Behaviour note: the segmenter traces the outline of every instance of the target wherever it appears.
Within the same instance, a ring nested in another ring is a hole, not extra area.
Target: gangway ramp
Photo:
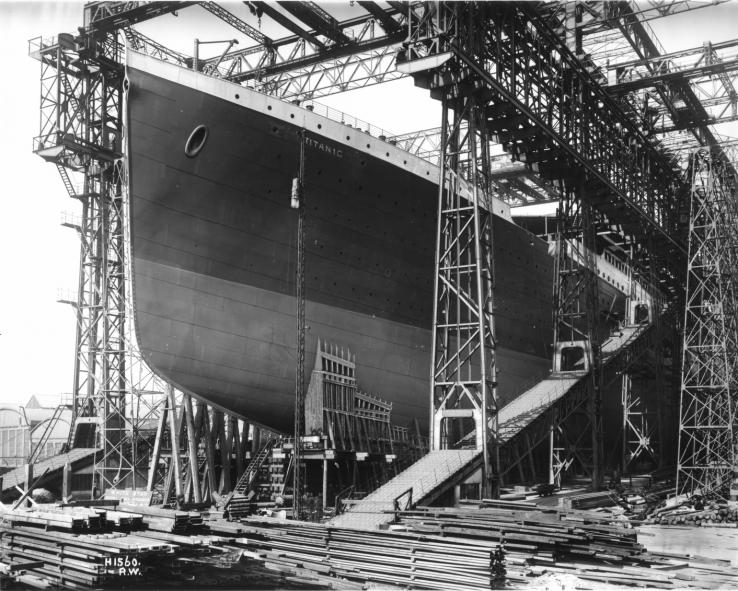
[[[537,472],[534,460],[534,450],[549,441],[552,424],[561,421],[583,407],[587,400],[587,389],[582,385],[586,372],[553,373],[513,400],[498,412],[498,426],[501,473],[502,482],[510,481],[509,474],[517,469],[519,481],[529,481],[540,482],[548,479],[550,475]],[[621,355],[641,350],[636,346],[646,345],[649,341],[643,338],[653,326],[650,322],[637,325],[629,325],[620,329],[601,344],[601,357],[603,372],[611,379],[621,364],[616,362]]]
[[[39,485],[54,478],[59,478],[62,470],[69,463],[74,470],[94,461],[94,455],[102,450],[94,448],[74,448],[68,452],[56,455],[36,462],[33,466],[33,478],[38,478],[45,474]],[[26,479],[26,471],[24,466],[20,466],[0,476],[1,487],[3,493],[11,491],[17,486],[22,487],[27,486]]]
[[[498,417],[498,425],[499,443],[504,444],[514,437],[561,399],[585,376],[588,372],[562,372],[553,374],[537,383],[532,387],[499,410]],[[651,325],[647,324],[625,326],[605,341],[601,345],[602,363],[604,367],[624,349],[637,340]]]
[[[394,503],[395,499],[412,489],[412,502],[431,502],[434,497],[448,489],[448,487],[467,478],[477,467],[480,452],[475,449],[461,449],[459,450],[433,450],[395,477],[363,499],[356,501],[349,501],[350,505],[347,511],[331,520],[329,525],[367,529],[374,529],[393,520]]]
[[[397,476],[360,501],[350,501],[346,512],[332,519],[329,525],[374,529],[393,520],[394,500],[412,488],[412,501],[428,503],[451,486],[460,483],[481,466],[481,452],[475,449],[434,450]],[[548,429],[547,413],[561,404],[566,404],[571,408],[582,404],[584,388],[577,387],[588,372],[581,371],[553,374],[537,383],[499,410],[498,417],[499,449],[507,451],[521,439],[525,439],[529,450],[539,444],[544,433],[547,437]],[[623,327],[603,342],[601,348],[602,363],[604,368],[634,344],[652,327],[650,323]],[[519,463],[522,453],[510,453],[511,465],[506,467],[502,476]],[[534,425],[546,424],[540,433],[528,433]]]

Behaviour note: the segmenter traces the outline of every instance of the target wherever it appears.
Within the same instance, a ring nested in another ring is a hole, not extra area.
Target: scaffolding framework
[[[134,487],[145,482],[149,435],[156,418],[160,401],[161,385],[141,360],[137,352],[129,320],[132,316],[125,206],[125,171],[122,156],[122,83],[121,48],[114,36],[97,39],[61,35],[56,39],[31,41],[31,55],[41,62],[41,110],[40,133],[34,140],[34,152],[56,166],[69,195],[81,203],[81,215],[76,223],[67,224],[80,234],[80,263],[77,295],[71,302],[77,317],[73,387],[73,409],[68,446],[97,448],[93,485],[99,493],[111,487]]]
[[[691,181],[691,204],[688,270],[684,321],[679,448],[678,453],[677,492],[727,500],[735,463],[734,448],[735,392],[737,375],[735,364],[738,344],[736,326],[736,233],[738,218],[736,214],[736,179],[722,160],[707,150],[699,150],[693,154],[690,167]]]

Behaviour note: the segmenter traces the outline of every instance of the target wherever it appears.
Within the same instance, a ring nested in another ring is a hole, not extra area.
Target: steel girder
[[[84,26],[86,34],[101,33],[113,31],[172,12],[196,3],[194,2],[155,2],[141,1],[115,2],[99,1],[86,4],[84,10]]]
[[[351,40],[342,30],[337,20],[335,19],[318,5],[313,2],[290,1],[288,2],[278,2],[280,6],[309,26],[319,34],[329,39],[337,45],[343,45],[350,44]]]
[[[184,67],[192,64],[192,58],[178,52],[172,50],[162,45],[130,27],[122,29],[129,47],[134,50],[141,52],[163,61],[169,61]]]
[[[245,22],[241,19],[215,2],[200,2],[199,5],[206,10],[219,18],[246,36],[256,41],[263,46],[268,47],[273,43],[273,40]]]

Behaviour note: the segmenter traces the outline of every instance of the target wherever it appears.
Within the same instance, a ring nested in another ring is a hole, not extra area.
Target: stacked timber
[[[253,491],[249,491],[247,495],[239,492],[235,492],[228,502],[228,510],[229,514],[232,519],[239,519],[247,516],[254,512],[253,508],[255,504],[254,500],[255,494]]]
[[[611,491],[606,490],[604,491],[597,491],[584,493],[562,498],[563,506],[567,508],[586,510],[602,507],[607,507],[617,505],[617,495]]]
[[[6,522],[0,525],[0,572],[6,579],[39,588],[64,588],[68,589],[119,588],[154,589],[174,585],[199,589],[221,587],[245,589],[351,589],[359,587],[345,581],[278,560],[267,563],[259,555],[233,544],[235,534],[224,536],[205,534],[183,535],[150,529],[133,532],[113,532],[94,534],[83,534],[48,529],[46,524],[14,525]],[[105,521],[125,521],[127,512]],[[159,515],[155,519],[167,519]]]
[[[340,588],[348,588],[349,583],[358,587],[366,584],[415,589],[446,589],[450,590],[485,589],[499,585],[504,581],[504,559],[497,544],[486,541],[454,540],[412,533],[330,527],[310,522],[302,522],[252,517],[241,522],[244,531],[235,541],[240,547],[247,548],[272,568],[301,569],[346,581]]]
[[[36,561],[39,565],[28,572],[53,585],[65,588],[76,587],[84,588],[134,586],[141,583],[146,572],[156,565],[159,560],[172,552],[174,546],[160,541],[121,533],[81,535],[58,531],[48,531],[33,527],[1,525],[0,530],[0,550],[3,562]]]
[[[105,511],[99,512],[88,508],[78,507],[64,507],[53,505],[40,505],[30,508],[20,508],[7,510],[0,514],[0,520],[4,523],[10,525],[25,525],[42,527],[73,532],[81,532],[100,531],[106,523]]]
[[[196,533],[203,530],[203,521],[200,513],[193,511],[182,511],[145,506],[137,506],[121,504],[116,508],[119,513],[126,513],[142,516],[142,520],[148,529],[169,533],[180,534]]]
[[[714,588],[738,586],[738,569],[732,568],[728,562],[722,561],[719,568],[687,557],[649,553],[637,541],[635,530],[629,528],[629,524],[595,512],[553,510],[512,510],[504,508],[457,509],[424,508],[400,513],[398,526],[410,531],[472,541],[486,541],[500,544],[505,553],[508,582],[523,583],[535,577],[550,573],[574,575],[595,585],[605,584],[659,588],[689,587]]]

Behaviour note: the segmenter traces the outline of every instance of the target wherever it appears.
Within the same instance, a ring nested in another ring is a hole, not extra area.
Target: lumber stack
[[[200,513],[193,511],[181,511],[147,506],[143,506],[120,504],[117,508],[118,513],[126,513],[136,515],[141,515],[143,522],[148,529],[169,533],[178,534],[196,533],[202,531],[203,527],[203,521]]]
[[[408,530],[468,540],[487,540],[501,545],[505,552],[508,582],[523,583],[534,577],[549,573],[568,574],[598,584],[663,588],[686,587],[707,588],[738,584],[738,569],[732,568],[723,560],[719,566],[705,564],[688,557],[649,553],[638,543],[635,530],[629,528],[627,522],[618,522],[603,515],[598,518],[594,512],[551,510],[514,510],[499,508],[462,509],[423,508],[399,513],[399,524]]]
[[[254,504],[253,500],[254,494],[252,490],[247,495],[237,492],[233,494],[229,501],[227,506],[231,518],[236,519],[248,516],[253,512],[252,509]]]
[[[413,533],[330,527],[310,522],[301,522],[252,517],[241,522],[243,533],[234,542],[260,556],[266,564],[274,568],[298,568],[346,581],[340,588],[347,588],[349,583],[360,586],[368,584],[415,589],[487,589],[504,581],[504,557],[499,553],[499,544],[487,541],[455,540]]]
[[[32,525],[13,525],[0,523],[0,566],[7,565],[6,578],[39,588],[51,587],[72,589],[113,588],[160,589],[163,585],[189,586],[199,589],[221,587],[245,589],[353,589],[353,584],[276,559],[268,563],[259,555],[232,544],[234,538],[207,534],[183,535],[150,529],[133,532],[116,532],[85,534],[50,530]],[[20,571],[17,565],[24,565]]]
[[[35,527],[1,525],[0,530],[0,551],[4,562],[38,561],[40,565],[28,571],[32,574],[42,578],[53,585],[66,588],[77,587],[81,588],[135,586],[143,580],[144,574],[163,557],[171,553],[174,547],[164,542],[121,533],[107,534],[86,534],[82,535],[58,531],[46,531]]]
[[[603,507],[614,506],[617,501],[616,493],[606,490],[604,491],[597,491],[584,493],[562,498],[563,506],[567,508],[585,510]]]
[[[0,517],[3,522],[9,525],[22,525],[37,526],[73,532],[82,532],[99,531],[103,528],[106,519],[105,511],[99,512],[91,509],[80,507],[64,507],[53,505],[45,505],[39,504],[32,508],[19,508],[3,512]]]

